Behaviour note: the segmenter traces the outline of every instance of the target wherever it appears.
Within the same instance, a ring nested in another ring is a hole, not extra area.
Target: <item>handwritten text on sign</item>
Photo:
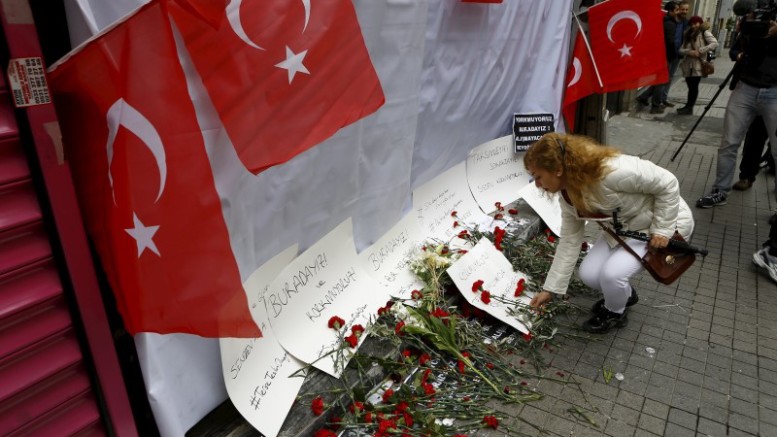
[[[419,221],[422,234],[429,238],[435,238],[447,242],[452,240],[453,236],[459,233],[461,229],[454,228],[453,224],[456,220],[461,223],[476,224],[489,221],[488,217],[481,211],[471,194],[466,178],[465,162],[463,162],[455,166],[413,191],[413,208]],[[450,217],[453,211],[457,212],[457,217]]]
[[[518,191],[525,185],[529,183],[530,177],[524,167],[523,160],[523,154],[514,153],[511,136],[506,136],[478,146],[471,151],[466,162],[467,177],[472,194],[479,205],[487,214],[496,211],[495,203],[499,202],[504,206],[518,199]]]
[[[407,215],[395,225],[371,246],[362,252],[359,256],[365,271],[374,276],[378,282],[386,288],[388,293],[392,296],[405,299],[410,298],[411,290],[423,288],[423,284],[412,272],[409,267],[412,260],[418,256],[422,242],[422,238],[416,217],[412,213]]]
[[[347,361],[330,352],[340,348],[342,331],[347,333],[353,323],[367,327],[370,316],[376,314],[378,308],[384,305],[389,296],[379,291],[383,289],[372,276],[365,272],[355,250],[351,220],[348,219],[320,240],[288,265],[271,284],[265,295],[270,322],[279,341],[286,350],[302,361],[308,363],[333,376],[338,377]],[[345,320],[346,326],[338,332],[328,327],[328,321],[334,315]]]
[[[305,378],[289,376],[303,368],[303,363],[290,356],[279,344],[269,323],[264,301],[262,297],[267,286],[275,277],[294,257],[297,251],[296,246],[292,246],[263,265],[249,277],[244,286],[252,316],[263,333],[263,337],[246,339],[234,338],[223,338],[219,340],[225,385],[230,398],[237,409],[249,423],[267,437],[276,437]]]

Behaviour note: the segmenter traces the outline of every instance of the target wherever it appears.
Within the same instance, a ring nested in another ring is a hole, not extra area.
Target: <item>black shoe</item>
[[[693,114],[693,108],[691,107],[682,107],[677,109],[677,113],[681,115],[689,115]]]
[[[650,104],[648,100],[649,99],[638,97],[636,99],[637,103],[643,106],[647,106]]]
[[[614,328],[620,328],[626,326],[628,322],[626,315],[626,311],[622,314],[613,313],[603,308],[603,310],[592,317],[581,325],[581,330],[591,333],[605,333]]]
[[[677,106],[673,103],[668,101],[665,101],[661,103],[663,104],[663,105],[671,108]]]
[[[626,307],[630,307],[636,304],[640,300],[635,290],[632,286],[631,294],[626,303]],[[593,314],[597,314],[604,309],[605,309],[604,305],[605,299],[600,299],[592,306],[591,311]]]

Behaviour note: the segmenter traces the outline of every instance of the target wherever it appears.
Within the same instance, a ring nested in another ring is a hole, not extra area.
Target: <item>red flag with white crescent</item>
[[[566,88],[562,105],[564,117],[570,132],[574,129],[577,101],[589,95],[603,92],[598,78],[596,69],[583,35],[579,30],[576,37],[570,64],[567,71]]]
[[[588,8],[590,43],[595,61],[599,69],[605,92],[633,89],[643,86],[668,82],[668,75],[663,32],[663,13],[661,7],[661,0],[610,0]]]
[[[89,43],[50,71],[49,77],[62,129],[67,159],[72,172],[85,222],[117,300],[128,332],[189,333],[207,337],[256,337],[262,334],[251,317],[232,250],[204,144],[177,55],[171,25],[162,2],[152,2],[112,29]]]
[[[352,0],[231,0],[221,11],[221,26],[213,27],[199,14],[190,14],[185,6],[212,0],[176,0],[181,5],[171,5],[171,13],[182,35],[193,62],[244,166],[255,174],[288,160],[328,138],[341,128],[375,112],[384,102],[384,95],[364,42]]]

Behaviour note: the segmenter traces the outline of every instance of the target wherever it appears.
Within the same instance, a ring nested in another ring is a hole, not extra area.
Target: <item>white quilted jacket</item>
[[[670,239],[676,229],[687,240],[693,231],[694,220],[690,209],[679,193],[679,184],[675,176],[667,170],[639,157],[627,155],[619,155],[609,159],[607,165],[611,170],[593,191],[595,195],[586,198],[591,208],[608,217],[603,224],[612,227],[612,212],[618,210],[619,221],[623,224],[623,229],[664,236]],[[554,259],[543,287],[544,290],[560,294],[565,294],[579,254],[584,236],[585,221],[591,219],[578,216],[575,208],[561,198],[562,219],[561,233]],[[612,237],[606,235],[609,244],[613,248],[618,244]]]

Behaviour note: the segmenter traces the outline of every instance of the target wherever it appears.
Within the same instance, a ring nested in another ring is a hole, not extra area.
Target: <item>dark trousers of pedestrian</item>
[[[687,101],[685,107],[692,109],[698,97],[699,91],[699,85],[702,77],[696,76],[688,76],[690,77],[685,77],[685,79],[688,89]]]
[[[764,145],[768,139],[768,135],[765,124],[761,116],[757,116],[749,127],[744,141],[742,158],[739,169],[740,169],[739,179],[752,182],[756,180],[756,175],[760,170],[762,161],[766,161],[769,168],[774,170],[774,160],[768,148],[764,156]]]

